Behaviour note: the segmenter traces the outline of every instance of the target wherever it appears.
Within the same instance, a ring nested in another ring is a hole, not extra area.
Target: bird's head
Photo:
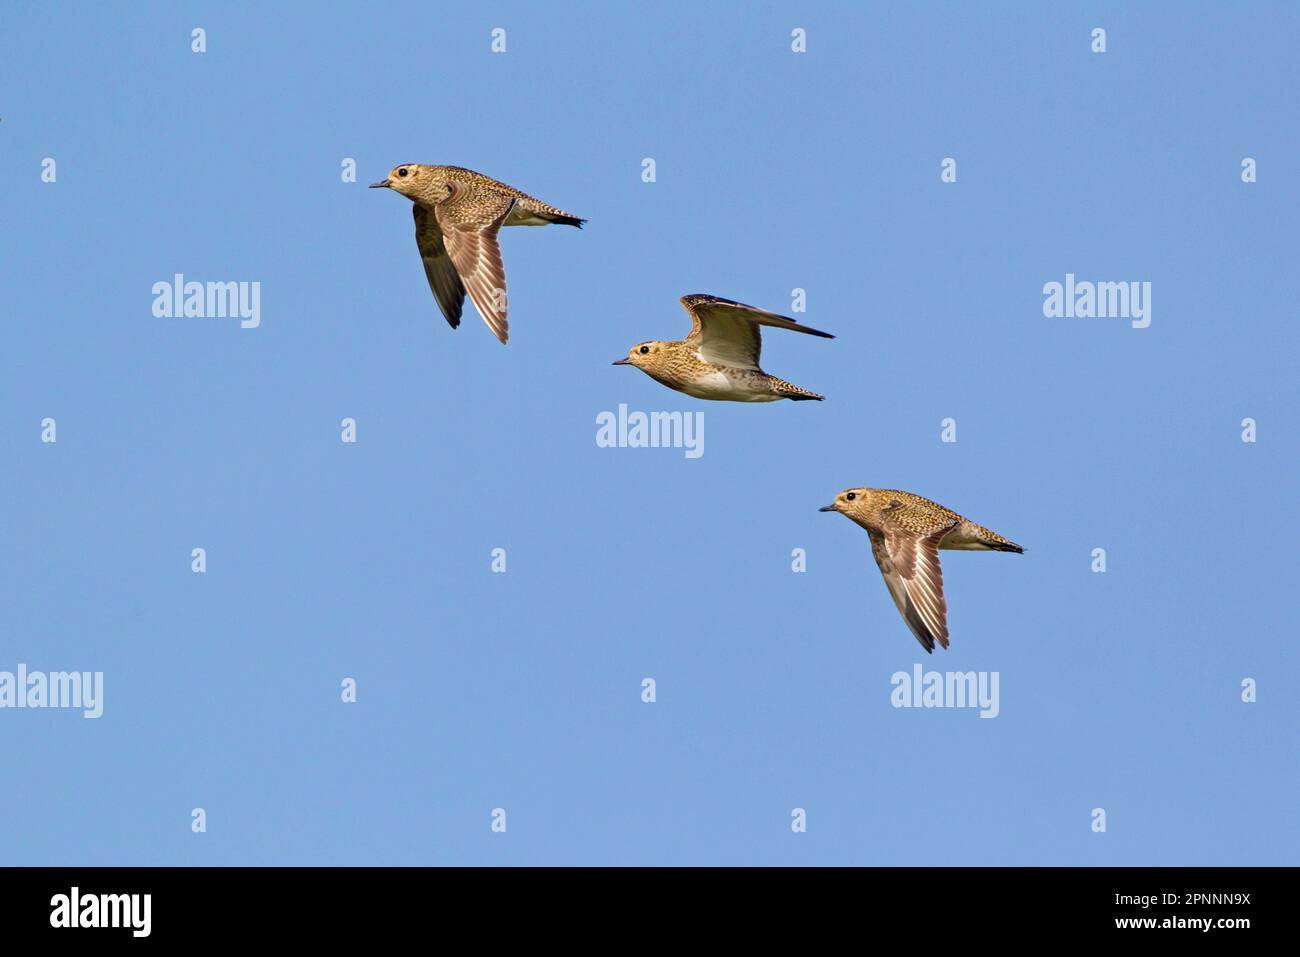
[[[836,496],[832,504],[821,507],[818,511],[825,512],[838,512],[856,521],[865,516],[871,499],[871,490],[866,488],[850,488],[842,491]]]
[[[428,192],[436,181],[436,172],[433,167],[420,164],[403,164],[392,169],[384,180],[370,184],[370,188],[389,188],[405,196],[409,197]]]
[[[648,371],[656,368],[665,361],[668,353],[665,342],[659,341],[647,341],[632,347],[626,357],[615,361],[613,365],[631,365]]]

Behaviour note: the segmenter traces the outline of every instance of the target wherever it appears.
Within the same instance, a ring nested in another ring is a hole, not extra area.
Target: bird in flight
[[[823,512],[839,512],[868,531],[875,559],[890,593],[909,628],[927,652],[932,653],[936,642],[947,650],[949,646],[946,603],[938,550],[986,550],[1023,553],[1023,547],[926,498],[908,492],[867,488],[850,488],[839,493],[833,503],[819,509]]]
[[[760,327],[765,326],[789,330],[826,338],[835,338],[831,334],[801,325],[791,319],[731,300],[704,294],[682,296],[680,301],[693,321],[690,334],[682,341],[647,341],[632,347],[627,356],[612,364],[634,366],[665,386],[700,399],[748,402],[768,402],[786,398],[796,401],[823,400],[823,396],[766,373],[759,366],[761,344]]]
[[[459,326],[466,291],[486,324],[504,345],[508,339],[508,308],[505,273],[497,236],[501,226],[562,224],[581,227],[585,220],[475,171],[453,166],[406,164],[393,168],[384,180],[370,184],[370,188],[390,188],[413,201],[416,240],[430,286],[443,315],[454,329]]]

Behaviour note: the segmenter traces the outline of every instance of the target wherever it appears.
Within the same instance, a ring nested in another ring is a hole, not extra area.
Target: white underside
[[[511,211],[503,225],[508,226],[536,226],[549,225],[550,221],[530,212],[517,203]]]
[[[964,523],[956,528],[941,541],[939,548],[946,550],[992,550],[978,535]]]
[[[693,380],[681,388],[683,392],[691,396],[702,399],[753,402],[764,402],[777,401],[780,397],[767,390],[757,391],[748,382],[735,380],[721,372],[712,372]]]

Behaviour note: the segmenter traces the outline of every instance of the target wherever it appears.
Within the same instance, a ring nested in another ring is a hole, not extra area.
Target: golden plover
[[[633,347],[626,358],[615,361],[613,365],[633,365],[667,387],[701,399],[749,402],[768,402],[786,398],[793,400],[823,400],[822,396],[765,373],[759,366],[761,343],[760,326],[770,326],[827,338],[835,338],[831,334],[801,325],[791,319],[734,301],[704,294],[682,296],[680,301],[692,319],[692,330],[683,341],[648,341]]]
[[[491,330],[504,345],[508,338],[506,279],[497,236],[501,226],[562,224],[580,227],[586,221],[482,174],[461,167],[408,164],[395,167],[384,180],[371,184],[369,188],[389,188],[413,200],[416,240],[433,294],[445,318],[453,328],[458,327],[466,291]]]
[[[910,629],[927,652],[932,652],[936,642],[946,649],[949,645],[945,600],[938,550],[987,550],[1022,553],[1024,548],[930,500],[908,492],[867,488],[849,488],[838,494],[833,504],[820,508],[822,512],[840,512],[868,531],[874,556],[892,598]]]

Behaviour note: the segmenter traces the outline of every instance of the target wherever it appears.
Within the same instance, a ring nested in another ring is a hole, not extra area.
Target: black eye
[[[846,494],[846,501],[852,501],[856,499],[856,493],[851,492]]]
[[[407,177],[408,173],[407,169],[403,168],[398,170],[398,177]]]
[[[641,346],[639,350],[640,354],[647,354],[651,351],[649,346]]]

